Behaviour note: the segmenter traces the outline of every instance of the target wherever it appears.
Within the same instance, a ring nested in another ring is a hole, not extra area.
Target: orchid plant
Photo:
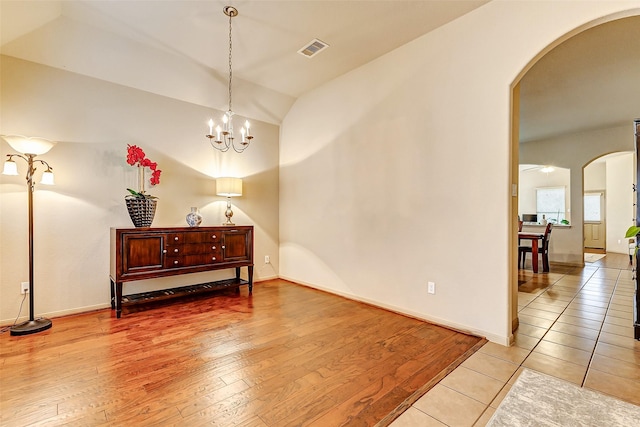
[[[152,186],[158,185],[160,181],[161,170],[157,168],[157,163],[147,158],[145,152],[139,147],[135,145],[128,145],[127,150],[127,163],[138,168],[139,173],[138,180],[139,189],[138,191],[128,188],[127,189],[133,197],[152,199],[157,197],[145,194],[145,168],[147,167],[152,171],[151,176],[149,181]]]

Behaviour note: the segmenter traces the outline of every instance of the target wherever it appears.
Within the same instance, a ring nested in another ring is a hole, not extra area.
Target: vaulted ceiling
[[[489,0],[293,1],[127,1],[74,0],[20,1],[0,0],[0,53],[6,55],[221,110],[226,110],[228,69],[228,19],[221,10],[229,3],[239,9],[239,16],[233,18],[233,46],[234,106],[236,111],[271,123],[279,124],[297,97],[485,4]],[[523,77],[521,89],[521,141],[528,141],[555,135],[626,123],[640,115],[637,101],[640,97],[640,18],[627,18],[590,29],[573,37],[547,54]],[[310,59],[296,52],[315,38],[329,44],[329,48]]]

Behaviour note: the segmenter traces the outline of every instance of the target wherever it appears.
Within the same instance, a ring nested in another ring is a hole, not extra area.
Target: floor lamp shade
[[[43,138],[35,137],[28,137],[20,135],[3,135],[2,138],[15,150],[23,154],[30,154],[35,156],[47,153],[56,143],[55,141],[51,141]]]

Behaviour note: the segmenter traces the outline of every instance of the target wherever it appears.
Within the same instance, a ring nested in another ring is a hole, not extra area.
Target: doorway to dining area
[[[583,169],[583,246],[585,263],[591,263],[603,258],[608,252],[628,253],[629,242],[624,236],[626,228],[632,223],[633,213],[632,189],[631,184],[633,180],[633,152],[618,152],[599,157],[586,165]]]
[[[583,206],[584,250],[585,262],[593,262],[598,256],[591,256],[592,254],[599,255],[606,254],[606,214],[605,189],[607,184],[606,175],[606,162],[603,156],[587,165],[584,169]]]

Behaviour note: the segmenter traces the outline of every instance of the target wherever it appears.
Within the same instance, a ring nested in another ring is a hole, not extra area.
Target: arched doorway
[[[518,168],[519,163],[553,164],[571,169],[571,200],[573,225],[565,252],[560,255],[560,262],[574,264],[584,262],[583,200],[584,196],[583,167],[594,159],[611,152],[633,150],[632,135],[632,122],[638,112],[631,112],[629,94],[624,91],[625,85],[616,86],[627,79],[626,72],[631,69],[638,73],[638,65],[628,66],[620,76],[615,71],[615,66],[629,61],[634,64],[640,63],[640,55],[630,51],[624,38],[631,35],[626,29],[631,28],[640,34],[640,16],[610,16],[577,29],[572,37],[549,46],[544,55],[531,61],[513,85],[512,96],[512,159],[511,163],[512,197],[511,209],[512,225],[512,292],[511,297],[512,331],[518,327],[517,308],[517,244]],[[605,50],[604,46],[591,46],[605,40],[609,50]],[[563,84],[573,94],[563,93]],[[615,106],[604,113],[599,112],[611,105]],[[595,61],[590,66],[581,61]],[[622,99],[618,103],[610,99]]]

